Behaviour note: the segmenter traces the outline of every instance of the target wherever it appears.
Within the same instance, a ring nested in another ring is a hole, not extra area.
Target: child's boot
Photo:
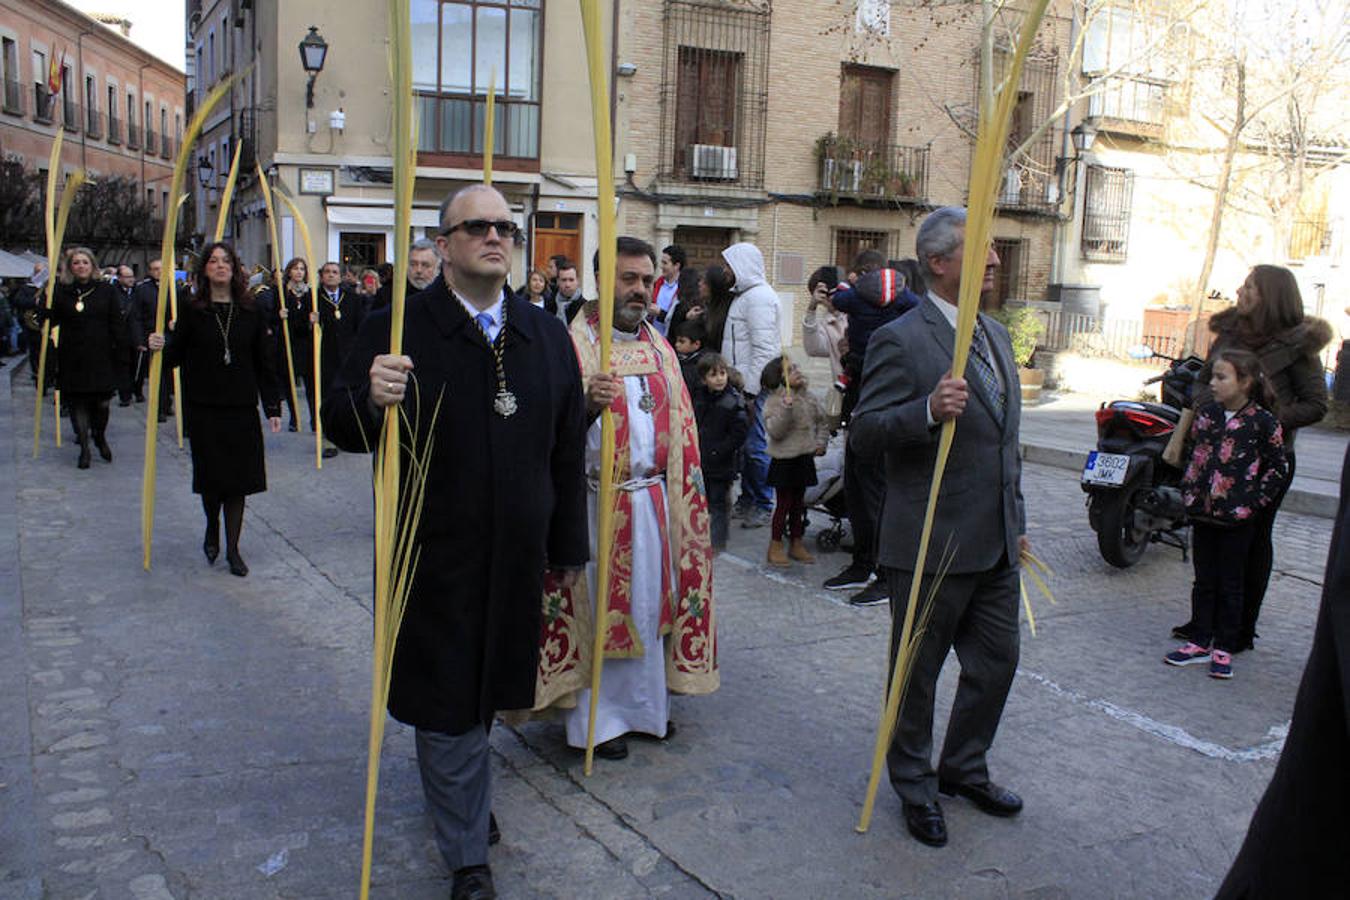
[[[777,567],[790,567],[791,561],[785,551],[782,538],[771,539],[766,559],[769,565]]]
[[[793,537],[790,542],[788,554],[791,559],[806,564],[814,564],[816,561],[815,557],[808,551],[802,537]]]

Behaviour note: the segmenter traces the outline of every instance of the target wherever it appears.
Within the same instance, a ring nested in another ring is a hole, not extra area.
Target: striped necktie
[[[1006,394],[998,378],[993,364],[991,351],[983,325],[977,322],[972,341],[972,351],[970,362],[980,383],[995,407],[997,421],[1002,425],[1006,409]]]

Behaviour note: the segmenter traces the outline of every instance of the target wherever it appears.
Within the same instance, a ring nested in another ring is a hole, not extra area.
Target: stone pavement
[[[1039,637],[1024,636],[1021,666],[992,756],[993,776],[1024,794],[1027,810],[1015,820],[993,820],[963,801],[946,801],[952,843],[937,851],[906,836],[895,796],[883,785],[870,834],[855,834],[883,684],[888,614],[884,608],[853,609],[817,585],[845,562],[842,553],[779,572],[762,567],[767,532],[733,529],[733,547],[716,562],[723,689],[711,697],[674,700],[679,735],[667,744],[635,742],[628,761],[598,764],[588,779],[554,723],[493,729],[497,812],[505,837],[490,857],[503,897],[939,897],[1210,896],[1234,854],[1279,750],[1311,635],[1328,539],[1327,521],[1290,513],[1278,523],[1279,558],[1256,651],[1240,657],[1229,684],[1161,664],[1171,626],[1185,618],[1189,573],[1176,552],[1154,547],[1133,570],[1114,570],[1099,559],[1075,476],[1061,469],[1029,464],[1025,477],[1033,540],[1056,574],[1057,606],[1036,599]],[[138,510],[142,416],[114,408],[111,438],[117,460],[79,473],[71,446],[30,459],[32,391],[22,377],[0,402],[0,831],[0,898],[326,898],[352,896],[358,873],[369,675],[370,508],[368,460],[344,454],[316,473],[308,435],[267,436],[271,491],[250,501],[242,548],[253,574],[240,580],[201,558],[199,505],[189,491],[188,458],[162,433],[154,569],[140,569]],[[392,722],[384,745],[374,891],[381,898],[444,898],[449,890],[422,808],[410,731]],[[953,660],[939,691],[939,722],[944,721],[956,680]]]
[[[1096,447],[1097,433],[1094,414],[1103,402],[1118,399],[1132,399],[1139,390],[1132,385],[1123,388],[1118,396],[1094,396],[1082,394],[1047,395],[1046,402],[1024,408],[1021,436],[1025,458],[1031,461],[1081,471],[1088,452]],[[1335,515],[1341,468],[1350,434],[1324,426],[1301,429],[1296,438],[1297,468],[1294,482],[1283,506],[1285,510],[1331,518]]]

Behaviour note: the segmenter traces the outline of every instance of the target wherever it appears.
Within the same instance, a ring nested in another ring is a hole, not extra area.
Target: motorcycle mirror
[[[1138,360],[1145,360],[1153,358],[1156,354],[1154,350],[1149,345],[1143,344],[1138,344],[1127,348],[1127,354],[1130,358]]]

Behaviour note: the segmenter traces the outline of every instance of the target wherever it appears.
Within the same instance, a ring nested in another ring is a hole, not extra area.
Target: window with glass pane
[[[419,151],[476,156],[483,152],[488,84],[495,84],[494,157],[538,159],[539,123],[541,14],[539,0],[495,0],[491,3],[454,0],[410,0],[413,36],[414,88],[420,99]]]

